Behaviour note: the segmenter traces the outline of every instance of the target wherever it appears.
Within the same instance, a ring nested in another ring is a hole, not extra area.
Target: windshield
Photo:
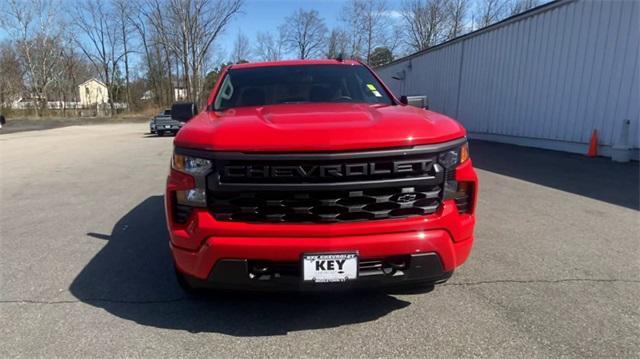
[[[363,66],[333,65],[300,65],[292,66],[264,67],[229,70],[214,101],[213,109],[218,111],[236,107],[273,105],[274,104],[310,103],[348,103],[393,104],[391,100],[381,85],[368,69]]]

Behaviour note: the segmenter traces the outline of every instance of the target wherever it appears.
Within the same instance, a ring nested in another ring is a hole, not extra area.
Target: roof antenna
[[[344,62],[344,54],[341,52],[340,52],[335,59],[336,61],[340,62]]]

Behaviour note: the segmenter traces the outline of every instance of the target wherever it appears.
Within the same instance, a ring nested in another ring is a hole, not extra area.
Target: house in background
[[[179,102],[182,101],[186,101],[187,99],[187,90],[186,88],[178,87],[174,87],[173,90],[173,101]],[[142,95],[140,98],[141,101],[148,101],[152,100],[154,96],[154,92],[151,90],[146,90]]]
[[[103,104],[109,102],[109,96],[107,86],[102,82],[94,78],[92,78],[78,85],[80,103],[82,107],[86,107],[98,104]]]
[[[187,92],[186,88],[176,87],[174,87],[174,101],[183,101],[187,99]]]
[[[153,92],[150,90],[146,90],[142,95],[140,98],[141,101],[148,101],[152,99],[153,97]]]

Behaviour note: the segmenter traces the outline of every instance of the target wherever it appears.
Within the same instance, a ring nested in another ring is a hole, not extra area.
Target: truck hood
[[[187,123],[179,132],[174,141],[176,146],[220,151],[258,152],[333,151],[401,147],[444,142],[465,136],[465,129],[455,121],[441,114],[409,106],[333,103],[331,104],[292,104],[237,108],[219,112],[203,112]]]

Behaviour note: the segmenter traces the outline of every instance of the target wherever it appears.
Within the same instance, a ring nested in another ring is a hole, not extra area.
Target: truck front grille
[[[300,192],[294,191],[263,191],[223,192],[213,193],[209,198],[210,208],[215,218],[222,221],[257,222],[282,222],[293,223],[318,222],[325,223],[396,218],[434,213],[440,205],[441,187],[437,186],[397,187],[377,188],[361,190],[323,191]]]
[[[438,162],[439,153],[464,143],[464,138],[440,144],[419,146],[408,148],[357,152],[301,153],[262,153],[216,152],[176,148],[176,153],[210,159],[213,164],[213,171],[206,176],[207,205],[211,214],[220,221],[259,223],[336,223],[391,219],[432,214],[438,211],[442,203],[444,194],[445,170]]]

